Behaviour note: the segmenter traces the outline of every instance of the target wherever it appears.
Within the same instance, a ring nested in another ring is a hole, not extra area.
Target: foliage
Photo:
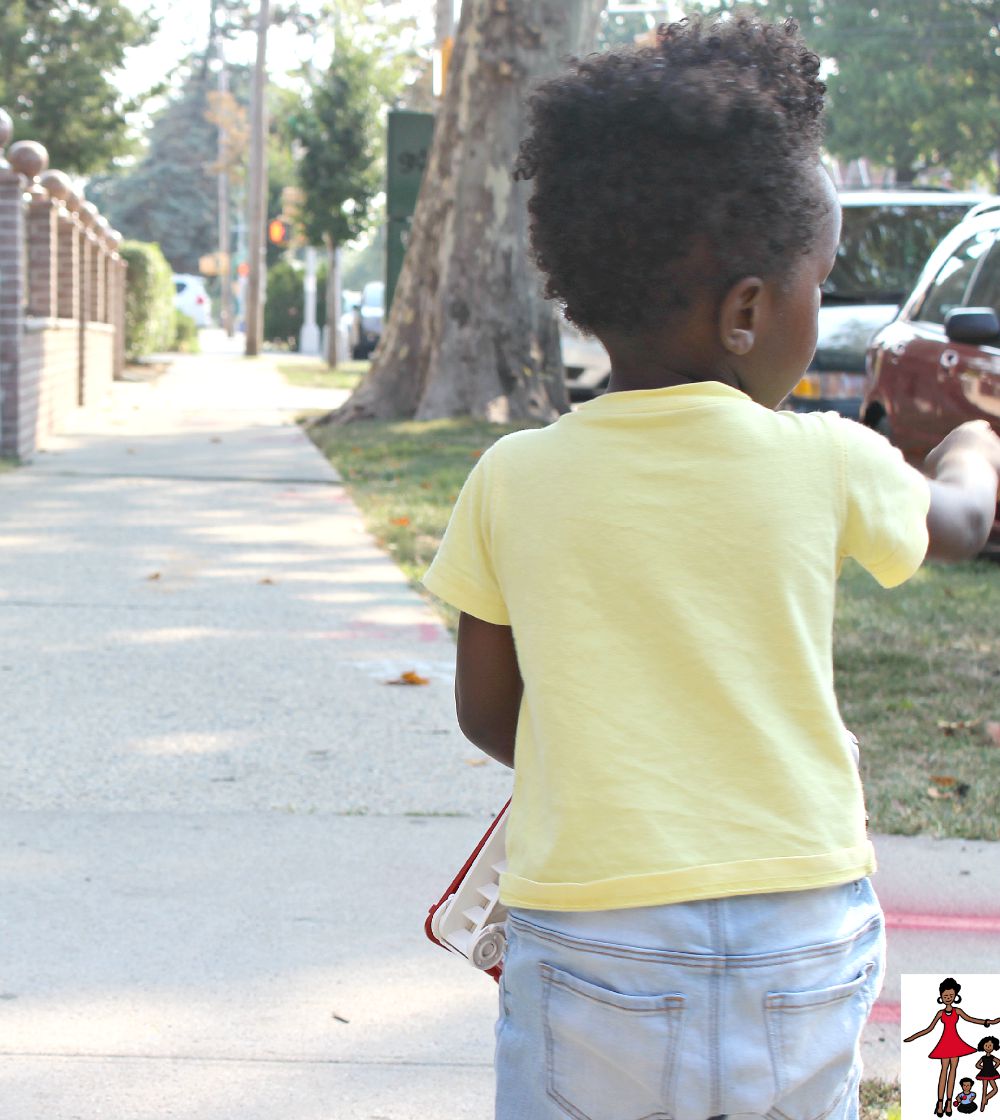
[[[174,341],[171,349],[178,352],[192,354],[200,352],[200,344],[197,325],[193,319],[179,310],[175,310],[175,322]]]
[[[128,360],[135,360],[151,353],[169,350],[174,342],[176,330],[174,311],[174,286],[169,265],[158,245],[126,240],[118,251],[128,265],[125,306],[125,351]]]
[[[280,261],[267,271],[267,297],[264,309],[263,337],[268,341],[287,344],[293,348],[297,348],[304,317],[304,274],[302,269],[287,261]],[[317,325],[322,329],[326,321],[325,293],[326,289],[326,267],[319,267],[317,278],[317,306],[316,313]]]
[[[384,103],[384,88],[380,84],[377,59],[342,35],[338,40],[335,58],[325,75],[311,88],[299,111],[288,121],[291,134],[304,151],[298,166],[298,182],[304,193],[298,217],[307,243],[317,245],[341,245],[354,239],[365,229],[373,197],[380,190],[383,177],[380,159],[383,145],[380,112]]]
[[[1000,177],[1000,73],[1000,4],[995,0],[882,0],[875,6],[868,0],[756,0],[750,5],[729,0],[704,5],[713,12],[752,7],[772,18],[797,17],[811,47],[829,63],[827,149],[844,160],[865,157],[894,168],[898,182],[908,182],[929,169],[945,168],[963,180],[987,173]]]
[[[88,186],[88,194],[116,228],[128,238],[159,243],[174,272],[198,274],[200,257],[217,249],[217,181],[208,168],[218,152],[217,128],[206,119],[211,76],[194,66],[180,91],[153,123],[148,154],[133,170],[123,174],[95,178]]]
[[[115,0],[4,0],[0,7],[0,103],[14,119],[15,138],[36,140],[48,148],[51,166],[82,175],[106,164],[129,150],[126,116],[142,103],[124,100],[115,88],[115,73],[123,68],[127,49],[149,43],[157,27],[157,20],[147,13],[137,13]]]

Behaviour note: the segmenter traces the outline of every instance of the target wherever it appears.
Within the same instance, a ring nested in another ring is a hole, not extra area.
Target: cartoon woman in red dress
[[[936,1116],[952,1115],[952,1105],[959,1058],[976,1052],[976,1048],[969,1045],[960,1037],[957,1030],[959,1017],[967,1021],[988,1027],[997,1020],[977,1019],[967,1014],[955,1005],[961,1002],[960,992],[961,986],[953,977],[947,977],[939,985],[938,1003],[944,1004],[927,1028],[914,1034],[902,1041],[909,1042],[929,1033],[940,1020],[943,1026],[943,1033],[937,1044],[928,1056],[941,1061],[941,1071],[938,1083],[938,1100],[934,1111]]]

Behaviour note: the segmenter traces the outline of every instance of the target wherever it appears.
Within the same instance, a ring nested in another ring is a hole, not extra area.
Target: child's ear
[[[755,335],[764,283],[760,277],[749,276],[743,278],[731,287],[723,299],[719,315],[719,330],[721,343],[728,352],[738,356],[744,356],[750,352],[755,342]]]

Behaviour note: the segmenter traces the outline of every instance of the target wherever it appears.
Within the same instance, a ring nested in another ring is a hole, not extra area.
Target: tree
[[[124,172],[96,177],[88,185],[88,194],[126,237],[160,245],[174,272],[198,273],[199,258],[217,247],[217,182],[212,170],[217,152],[217,128],[207,117],[213,78],[200,64],[200,56],[190,60],[190,73],[182,88],[153,122],[148,152],[139,164]],[[233,74],[235,86],[246,85],[246,76]]]
[[[793,16],[800,21],[809,45],[831,64],[827,75],[829,111],[826,147],[832,154],[845,159],[865,157],[894,168],[897,182],[910,182],[929,169],[947,169],[962,179],[992,172],[1000,190],[1000,2],[996,0],[857,0],[760,0],[752,6],[772,19]],[[714,13],[748,5],[724,0],[706,7]]]
[[[14,119],[15,138],[36,140],[47,147],[52,167],[84,175],[130,150],[127,118],[142,102],[123,99],[114,86],[115,73],[123,68],[127,49],[150,43],[159,23],[147,13],[136,14],[117,0],[4,0],[0,5],[0,103]]]
[[[297,218],[308,245],[325,245],[328,255],[330,281],[327,285],[328,365],[336,366],[336,324],[339,319],[339,281],[338,248],[357,237],[367,227],[372,200],[382,186],[380,111],[384,103],[375,56],[355,45],[348,36],[340,34],[329,70],[308,94],[301,108],[290,121],[290,133],[303,150],[296,172],[302,195]]]
[[[555,72],[568,54],[592,46],[604,0],[465,0],[434,140],[389,321],[369,372],[344,406],[326,419],[339,424],[362,418],[432,418],[466,414],[500,421],[515,417],[553,418],[567,407],[555,310],[540,297],[540,279],[528,259],[526,186],[514,183],[511,169],[526,125],[526,93],[536,81]]]

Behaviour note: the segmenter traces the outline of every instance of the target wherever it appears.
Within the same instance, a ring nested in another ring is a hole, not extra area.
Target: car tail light
[[[196,304],[200,306],[206,302],[205,296],[199,295],[196,298]]]

